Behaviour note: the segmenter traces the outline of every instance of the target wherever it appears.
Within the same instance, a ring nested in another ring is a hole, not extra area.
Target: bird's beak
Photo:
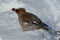
[[[12,7],[12,11],[15,11],[15,13],[17,9],[13,8]]]

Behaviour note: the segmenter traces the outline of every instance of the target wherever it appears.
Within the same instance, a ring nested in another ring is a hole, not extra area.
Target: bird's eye
[[[20,11],[16,9],[16,12],[18,12]]]

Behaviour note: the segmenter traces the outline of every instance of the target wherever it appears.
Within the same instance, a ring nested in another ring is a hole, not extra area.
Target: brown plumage
[[[19,9],[12,8],[12,11],[16,12],[19,20],[19,22],[21,26],[24,31],[33,30],[39,29],[50,30],[44,26],[46,26],[49,27],[44,23],[35,15],[29,12],[28,11],[27,13],[25,8],[17,8]]]

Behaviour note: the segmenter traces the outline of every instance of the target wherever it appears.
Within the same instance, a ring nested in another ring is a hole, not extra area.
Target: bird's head
[[[22,15],[25,14],[26,11],[25,8],[16,8],[18,9],[12,8],[12,11],[16,12],[18,15]]]

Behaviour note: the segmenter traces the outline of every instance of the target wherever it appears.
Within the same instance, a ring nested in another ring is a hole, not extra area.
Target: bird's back
[[[22,16],[22,23],[23,21],[22,26],[23,24],[22,28],[24,31],[33,30],[40,29],[40,26],[36,25],[35,25],[31,23],[33,19],[34,16],[35,18],[35,15],[31,13],[27,12],[26,14]],[[20,23],[21,23],[21,22],[20,21]]]

